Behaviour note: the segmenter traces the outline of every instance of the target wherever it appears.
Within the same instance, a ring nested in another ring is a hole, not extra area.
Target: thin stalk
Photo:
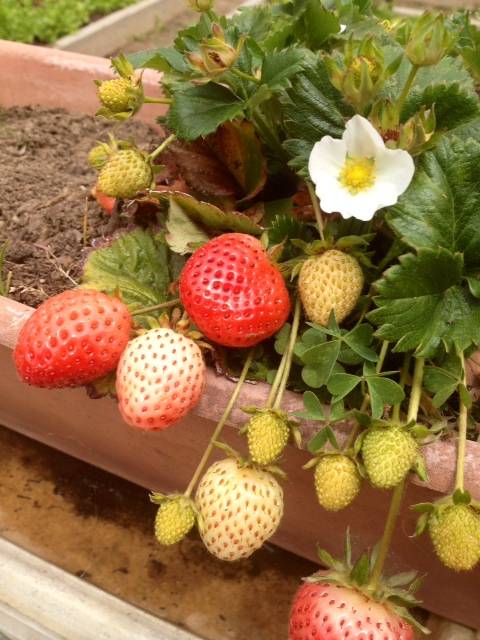
[[[286,356],[287,350],[285,350],[283,354],[278,368],[273,382],[271,387],[270,392],[265,405],[266,408],[271,408],[276,396],[281,382],[283,377],[283,373],[285,369],[286,361]]]
[[[324,228],[323,221],[318,199],[313,185],[308,180],[306,183],[310,198],[312,203],[321,240],[324,240]]]
[[[156,98],[144,96],[144,103],[151,104],[172,104],[173,100],[170,98]]]
[[[132,316],[138,315],[142,315],[150,312],[164,309],[173,307],[181,303],[181,300],[179,298],[155,305],[134,310],[130,312]]]
[[[382,538],[380,547],[370,581],[370,588],[373,592],[377,589],[392,540],[396,525],[397,518],[401,507],[405,485],[405,481],[402,482],[396,486],[393,492],[390,504],[389,510]]]
[[[406,353],[404,360],[403,366],[402,366],[399,384],[403,389],[405,386],[406,380],[408,373],[410,365],[411,355]],[[400,422],[400,409],[401,403],[397,403],[399,404],[394,405],[392,415],[392,421],[396,422]]]
[[[257,84],[260,83],[260,79],[254,76],[244,72],[237,68],[231,68],[230,70],[233,74],[239,78],[253,82]]]
[[[244,383],[253,359],[254,348],[248,354],[243,366],[242,371],[227,405],[213,433],[198,465],[184,494],[186,497],[190,497],[193,490],[203,471],[213,449],[215,443],[218,439],[226,423],[229,418],[240,393],[242,387]]]
[[[382,346],[376,366],[376,372],[378,375],[381,371],[388,351],[389,342],[385,340],[382,342]],[[357,422],[350,432],[343,448],[344,451],[348,450],[353,444],[360,430],[360,426]],[[360,408],[361,413],[365,412],[370,402],[370,398],[368,394],[366,394],[363,399],[362,404]]]
[[[159,155],[176,139],[176,134],[172,134],[164,140],[150,155],[150,159],[153,160]]]
[[[459,400],[458,436],[456,469],[455,490],[464,491],[464,470],[466,446],[467,435],[468,413],[469,412],[460,395]],[[463,370],[463,384],[466,384],[464,355],[462,351],[461,359]]]
[[[275,409],[279,409],[287,386],[293,357],[296,340],[298,332],[301,314],[301,305],[300,298],[297,297],[295,305],[294,315],[287,348],[283,373],[275,399],[273,407]]]
[[[393,534],[395,530],[398,516],[401,506],[406,482],[406,478],[396,486],[393,492],[389,510],[377,557],[370,581],[369,586],[373,592],[377,589],[392,540]],[[416,420],[420,404],[424,367],[424,358],[416,358],[413,379],[408,411],[407,422]]]
[[[404,87],[397,103],[397,107],[399,116],[401,117],[402,110],[407,97],[410,90],[412,86],[420,67],[414,64],[411,69],[408,77],[405,83]]]

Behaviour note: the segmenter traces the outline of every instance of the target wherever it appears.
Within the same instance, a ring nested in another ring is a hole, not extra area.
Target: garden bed
[[[8,299],[2,299],[0,306],[0,360],[2,369],[0,422],[27,435],[128,478],[148,488],[165,491],[177,489],[185,483],[206,442],[231,390],[232,383],[209,371],[206,391],[198,408],[178,426],[161,434],[145,434],[123,425],[112,400],[87,401],[83,390],[47,392],[22,385],[16,377],[10,352],[22,323],[31,312],[31,308]],[[338,553],[343,543],[338,533],[350,524],[354,532],[355,551],[371,546],[379,537],[388,500],[387,494],[366,488],[348,512],[325,517],[317,505],[309,474],[300,469],[309,456],[292,448],[286,457],[285,469],[289,478],[285,486],[288,507],[281,527],[274,539],[277,544],[311,558],[317,542]],[[96,108],[95,93],[91,89],[91,77],[107,75],[108,62],[81,56],[51,52],[51,57],[32,48],[8,44],[3,47],[5,66],[2,72],[3,106],[38,103],[52,105],[53,95],[58,107],[73,108],[90,113]],[[389,569],[396,570],[413,565],[421,572],[430,574],[421,595],[427,608],[473,626],[480,626],[479,614],[475,607],[479,577],[478,571],[465,575],[452,574],[435,560],[428,540],[413,541],[405,536],[413,530],[415,517],[405,507],[392,552]],[[454,471],[455,444],[447,440],[430,445],[424,451],[430,476],[428,485],[410,485],[407,504],[435,499],[451,489]],[[480,461],[480,445],[471,441],[467,446],[466,485],[475,497],[480,497],[477,478]],[[260,404],[267,396],[267,385],[247,385],[238,404]],[[286,408],[297,409],[301,407],[301,399],[290,392],[286,398]],[[238,427],[244,420],[239,410],[232,415],[231,426]],[[20,90],[15,79],[23,75],[28,91]],[[230,429],[227,439],[235,446],[237,435]],[[49,92],[43,90],[42,81],[48,74]],[[305,436],[311,435],[313,426],[306,423]],[[69,87],[68,97],[62,90],[66,81]]]
[[[36,307],[45,299],[73,285],[80,273],[83,260],[94,238],[97,245],[109,228],[109,220],[96,203],[91,201],[90,192],[96,174],[86,161],[88,151],[99,140],[106,140],[111,126],[105,121],[81,114],[71,114],[61,109],[48,109],[24,107],[0,111],[0,162],[4,168],[3,179],[5,185],[1,207],[0,244],[8,243],[5,269],[12,274],[10,295],[20,302]],[[146,124],[132,121],[115,126],[115,135],[121,139],[135,137],[145,149],[153,149],[159,134]]]

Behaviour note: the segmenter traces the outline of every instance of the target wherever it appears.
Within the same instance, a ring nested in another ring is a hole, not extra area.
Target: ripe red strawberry
[[[337,584],[326,582],[305,583],[298,591],[294,601],[290,617],[289,640],[413,640],[414,636],[413,628],[387,605],[376,602],[357,590]]]
[[[91,382],[115,369],[122,353],[127,345],[130,335],[132,323],[131,316],[126,306],[119,300],[94,290],[75,289],[63,292],[47,300],[39,306],[26,322],[20,333],[14,353],[14,359],[19,376],[24,381],[37,387],[57,388],[82,385]]]
[[[205,366],[200,349],[194,341],[168,328],[159,328],[148,331],[131,341],[124,352],[118,365],[116,387],[120,410],[125,421],[131,426],[146,430],[162,430],[172,425],[186,415],[199,401],[203,389],[205,377]]]
[[[99,205],[103,210],[105,214],[110,215],[112,214],[114,207],[116,203],[116,198],[111,196],[107,196],[96,188],[92,190],[93,195],[97,201]]]
[[[290,313],[290,298],[282,276],[276,266],[271,263],[259,240],[246,234],[228,233],[213,239],[197,250],[188,260],[181,274],[179,290],[182,303],[193,322],[207,338],[222,345],[236,347],[247,347],[257,344],[272,335],[282,327]]]

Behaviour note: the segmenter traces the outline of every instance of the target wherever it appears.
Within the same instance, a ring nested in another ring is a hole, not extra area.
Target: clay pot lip
[[[68,110],[91,114],[96,111],[98,104],[92,86],[93,79],[111,77],[112,73],[109,60],[99,57],[0,40],[0,57],[3,63],[0,72],[0,103],[4,108],[37,104],[53,107],[63,107]],[[430,478],[426,484],[413,479],[415,483],[441,493],[448,493],[453,487],[456,448],[455,441],[451,439],[432,443],[423,449]],[[0,295],[0,347],[14,348],[18,334],[23,323],[34,310],[30,307]],[[231,393],[232,383],[211,370],[207,374],[207,385],[203,398],[195,410],[196,415],[212,420],[220,417],[212,414],[211,401],[214,396]],[[480,442],[468,441],[467,446],[466,465],[466,486],[474,498],[480,499]],[[263,403],[268,394],[268,386],[264,382],[247,386],[238,406]],[[287,411],[298,411],[304,407],[299,393],[287,392],[284,405]],[[147,105],[140,111],[140,118],[152,124],[162,111],[161,105]],[[145,84],[149,91],[158,91],[159,74],[147,69],[144,75]],[[245,414],[237,408],[230,419],[230,425],[240,427],[245,421]],[[307,423],[303,425],[306,441],[318,428],[318,423]],[[340,439],[348,428],[345,423],[337,429]],[[21,87],[17,80],[22,77]],[[67,403],[69,392],[65,391]]]

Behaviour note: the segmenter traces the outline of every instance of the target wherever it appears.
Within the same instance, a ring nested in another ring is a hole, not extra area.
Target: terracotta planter
[[[185,485],[231,392],[231,383],[209,371],[207,389],[197,409],[180,424],[161,434],[147,434],[130,429],[122,422],[112,399],[88,401],[83,390],[48,391],[27,387],[18,381],[12,362],[11,351],[20,327],[33,309],[0,297],[0,423],[151,489],[166,491],[177,489]],[[420,595],[428,609],[471,626],[480,627],[480,611],[477,604],[480,587],[480,570],[467,574],[455,574],[443,568],[434,557],[428,539],[411,540],[415,520],[407,505],[436,499],[452,489],[454,477],[455,442],[438,442],[424,449],[430,479],[428,484],[410,483],[388,568],[392,572],[412,567],[428,575]],[[350,524],[357,552],[374,544],[380,537],[390,495],[366,487],[352,507],[341,514],[327,514],[318,507],[313,489],[311,473],[302,471],[301,467],[309,457],[306,452],[290,448],[284,460],[289,479],[285,482],[286,514],[274,541],[279,545],[309,558],[314,558],[317,543],[340,554],[344,529]],[[4,106],[38,104],[91,113],[96,109],[96,100],[91,82],[94,77],[106,77],[109,72],[109,61],[98,58],[17,44],[0,42],[0,104]],[[467,446],[466,486],[475,498],[480,499],[480,443],[469,442]],[[267,385],[258,384],[245,386],[239,405],[261,403],[267,396]],[[232,417],[227,439],[234,446],[243,446],[234,431],[245,419],[238,408]],[[286,397],[285,408],[295,410],[301,407],[301,398],[290,392]],[[151,92],[157,85],[156,75],[144,74]],[[318,425],[305,424],[305,436],[309,436]],[[150,120],[153,111],[144,110],[141,119]]]

